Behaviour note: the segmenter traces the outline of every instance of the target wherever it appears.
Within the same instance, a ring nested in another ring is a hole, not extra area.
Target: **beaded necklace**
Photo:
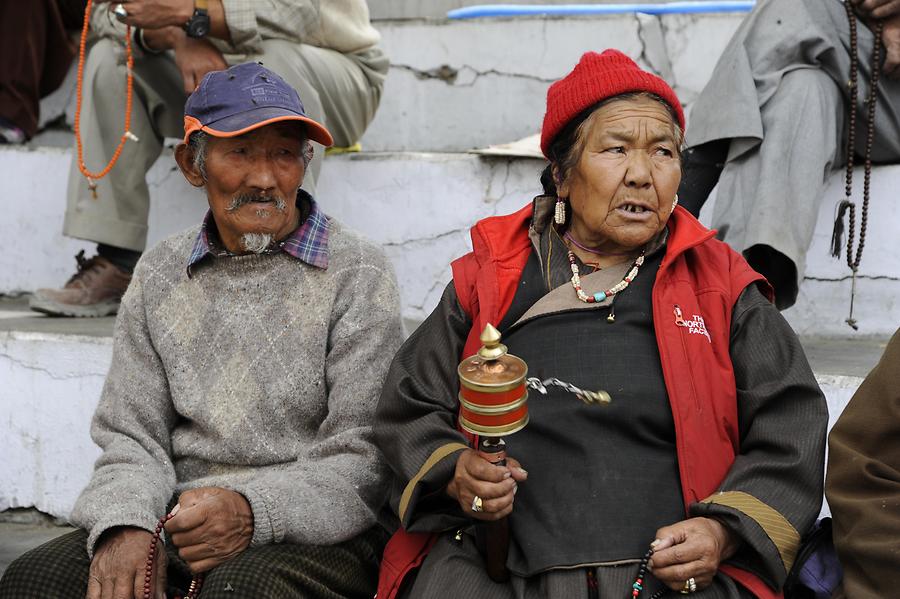
[[[174,509],[169,513],[163,516],[158,522],[152,537],[145,568],[145,577],[143,589],[143,599],[151,599],[152,593],[152,588],[151,584],[154,564],[156,555],[156,549],[165,524],[176,515],[179,509],[179,505],[176,505]],[[203,582],[203,574],[198,574],[193,577],[187,594],[182,599],[198,599]]]
[[[574,253],[571,250],[567,252],[572,274],[571,283],[579,300],[586,303],[601,303],[606,299],[615,295],[626,289],[638,274],[640,268],[644,262],[644,251],[639,255],[626,275],[620,282],[605,291],[589,295],[584,292],[581,285],[580,274]]]
[[[133,74],[134,58],[132,48],[131,25],[126,25],[125,45],[126,55],[126,104],[124,122],[124,131],[111,159],[103,169],[97,172],[90,171],[85,164],[80,124],[82,104],[83,76],[86,52],[86,47],[93,1],[87,0],[85,10],[85,14],[79,49],[79,56],[77,72],[76,107],[74,128],[77,153],[77,164],[80,172],[86,179],[93,198],[97,200],[97,182],[108,174],[119,159],[125,144],[127,140],[138,141],[138,137],[130,131],[131,111],[133,100]]]

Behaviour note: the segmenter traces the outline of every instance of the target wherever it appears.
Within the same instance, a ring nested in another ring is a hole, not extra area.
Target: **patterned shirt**
[[[327,270],[328,262],[328,217],[319,209],[317,204],[307,192],[302,189],[298,190],[297,205],[302,214],[308,206],[308,215],[292,233],[273,247],[272,253],[282,251],[312,266]],[[208,257],[214,257],[221,254],[210,241],[210,231],[215,231],[215,224],[211,211],[208,211],[204,219],[191,253],[187,266],[188,277],[192,277],[192,269],[200,262]]]

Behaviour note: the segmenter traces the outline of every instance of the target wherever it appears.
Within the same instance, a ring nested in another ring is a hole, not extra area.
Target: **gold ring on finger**
[[[689,594],[697,591],[697,587],[695,579],[692,577],[685,581],[683,588],[680,591],[681,594]]]

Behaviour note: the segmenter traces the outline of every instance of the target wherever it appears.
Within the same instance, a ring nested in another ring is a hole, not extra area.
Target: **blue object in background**
[[[619,4],[576,4],[554,5],[503,5],[493,4],[472,6],[449,11],[447,15],[449,19],[466,19],[492,17],[564,16],[588,16],[639,13],[657,15],[674,14],[749,12],[756,4],[755,0],[724,0],[716,2],[706,2],[688,1],[648,4],[633,3]]]

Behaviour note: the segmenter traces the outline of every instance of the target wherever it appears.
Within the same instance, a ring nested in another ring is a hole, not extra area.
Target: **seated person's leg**
[[[39,99],[59,87],[66,75],[72,58],[72,51],[66,27],[72,24],[68,13],[84,12],[83,1],[79,7],[71,0],[61,6],[55,1],[9,2],[0,3],[0,56],[4,57],[0,65],[0,144],[20,144],[33,137],[37,133],[39,117]]]
[[[708,197],[717,184],[727,158],[730,140],[725,139],[714,141],[687,149],[682,154],[682,169],[683,173],[678,192],[680,204],[695,216],[699,217],[700,212]]]
[[[370,599],[375,593],[378,576],[378,565],[387,537],[380,527],[376,526],[356,537],[342,543],[330,546],[299,545],[286,543],[254,546],[209,572],[203,582],[202,599],[256,599],[260,597],[347,598]]]
[[[39,289],[32,300],[32,309],[56,315],[77,316],[102,316],[116,313],[119,301],[130,279],[130,273],[146,242],[149,193],[145,175],[161,152],[163,136],[180,137],[182,133],[182,115],[184,96],[182,78],[174,62],[166,55],[137,57],[135,64],[134,93],[130,129],[141,141],[127,141],[120,157],[108,175],[98,182],[97,197],[92,194],[74,158],[70,169],[64,235],[101,243],[99,257],[80,263],[78,273],[61,289]],[[102,38],[91,47],[85,64],[83,105],[80,123],[85,162],[89,170],[100,171],[114,153],[123,131],[126,96],[125,88],[126,68],[119,59],[121,48],[117,41]]]
[[[763,271],[774,284],[778,308],[784,309],[794,304],[805,269],[806,255],[817,220],[826,176],[840,163],[843,150],[839,147],[846,110],[839,87],[826,73],[816,69],[800,69],[785,74],[776,92],[761,109],[764,137],[759,145],[737,156],[730,155],[720,178],[712,224],[737,251],[743,252],[752,266]],[[757,257],[766,257],[766,262],[756,262]],[[766,251],[753,246],[765,246]],[[771,259],[776,254],[782,258]]]
[[[0,580],[0,599],[84,599],[87,587],[90,562],[86,549],[87,534],[82,530],[77,530],[54,539],[26,553],[13,561]]]

